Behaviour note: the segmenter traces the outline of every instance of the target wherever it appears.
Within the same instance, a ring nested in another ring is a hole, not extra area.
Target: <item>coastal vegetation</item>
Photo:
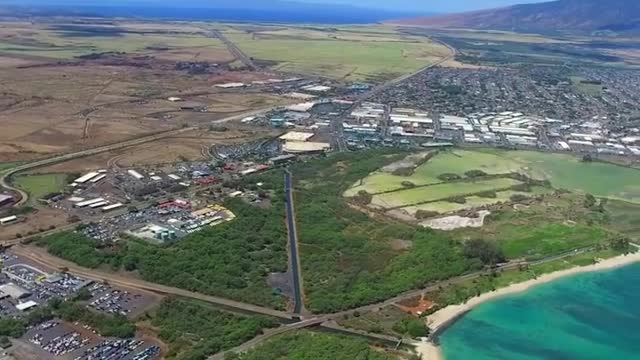
[[[169,345],[170,351],[165,355],[167,359],[196,360],[204,360],[210,355],[226,350],[243,343],[262,333],[263,329],[277,326],[277,322],[265,317],[236,315],[218,310],[207,304],[196,301],[176,298],[166,298],[156,310],[142,317],[141,321],[149,323],[157,331],[160,338]]]
[[[226,360],[274,360],[297,359],[332,360],[392,360],[397,358],[393,355],[371,348],[366,341],[342,336],[301,331],[296,333],[281,336],[269,341],[258,347],[244,354],[235,354],[227,356]]]

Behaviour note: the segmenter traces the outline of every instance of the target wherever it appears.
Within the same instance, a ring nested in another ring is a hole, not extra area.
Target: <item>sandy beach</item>
[[[592,265],[573,268],[543,275],[538,278],[515,284],[497,290],[493,292],[483,294],[470,300],[464,304],[448,306],[427,317],[427,322],[432,331],[441,331],[449,326],[463,315],[475,307],[485,302],[490,301],[503,296],[523,292],[535,286],[543,284],[565,277],[583,273],[593,272],[611,269],[631,264],[636,262],[640,262],[640,253],[626,255],[604,260]],[[420,343],[416,345],[416,349],[421,355],[424,360],[445,360],[438,346],[431,343]]]

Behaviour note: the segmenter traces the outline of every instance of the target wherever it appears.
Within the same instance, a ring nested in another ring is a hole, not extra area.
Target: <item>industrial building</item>
[[[17,216],[13,215],[11,216],[0,218],[0,225],[4,225],[9,224],[14,222],[18,220]]]
[[[14,283],[8,283],[0,286],[0,298],[4,298],[9,297],[15,300],[23,299],[30,296],[31,294],[29,291],[19,286]]]

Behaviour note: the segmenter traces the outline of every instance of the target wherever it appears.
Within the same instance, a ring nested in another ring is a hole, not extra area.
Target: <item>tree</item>
[[[495,242],[482,239],[474,239],[464,243],[463,250],[464,255],[469,258],[476,258],[486,265],[494,265],[506,261],[506,259],[502,251]]]
[[[81,289],[75,294],[75,295],[74,299],[80,301],[87,301],[91,299],[92,297],[91,293],[86,287]]]
[[[621,235],[617,235],[609,239],[609,244],[612,249],[620,252],[627,253],[630,251],[630,239],[625,236]]]
[[[587,193],[586,195],[585,193],[584,206],[586,208],[591,208],[595,206],[597,202],[596,198],[591,194]]]
[[[592,162],[593,160],[593,158],[591,154],[586,154],[582,157],[582,161],[585,162]]]

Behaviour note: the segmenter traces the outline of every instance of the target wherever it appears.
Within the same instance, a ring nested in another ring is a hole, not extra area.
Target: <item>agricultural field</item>
[[[574,156],[566,154],[555,154],[527,151],[509,151],[494,149],[482,149],[474,151],[456,149],[408,156],[403,160],[386,166],[357,181],[344,193],[345,197],[357,199],[366,194],[368,207],[385,210],[401,218],[414,217],[419,213],[440,214],[452,213],[512,202],[518,202],[551,194],[558,188],[577,193],[588,193],[598,197],[637,203],[640,198],[640,171],[632,168],[599,162],[585,162]]]
[[[424,37],[404,35],[388,27],[379,27],[371,26],[335,29],[325,28],[301,28],[289,27],[267,28],[255,30],[237,27],[224,29],[225,34],[250,56],[257,60],[272,63],[274,70],[320,76],[351,81],[359,81],[378,82],[400,76],[441,60],[451,54],[447,48]]]
[[[38,199],[49,194],[63,191],[67,183],[68,176],[65,174],[58,174],[55,173],[51,174],[29,175],[22,175],[15,178],[13,180],[14,185],[24,190],[29,194],[31,199]]]

